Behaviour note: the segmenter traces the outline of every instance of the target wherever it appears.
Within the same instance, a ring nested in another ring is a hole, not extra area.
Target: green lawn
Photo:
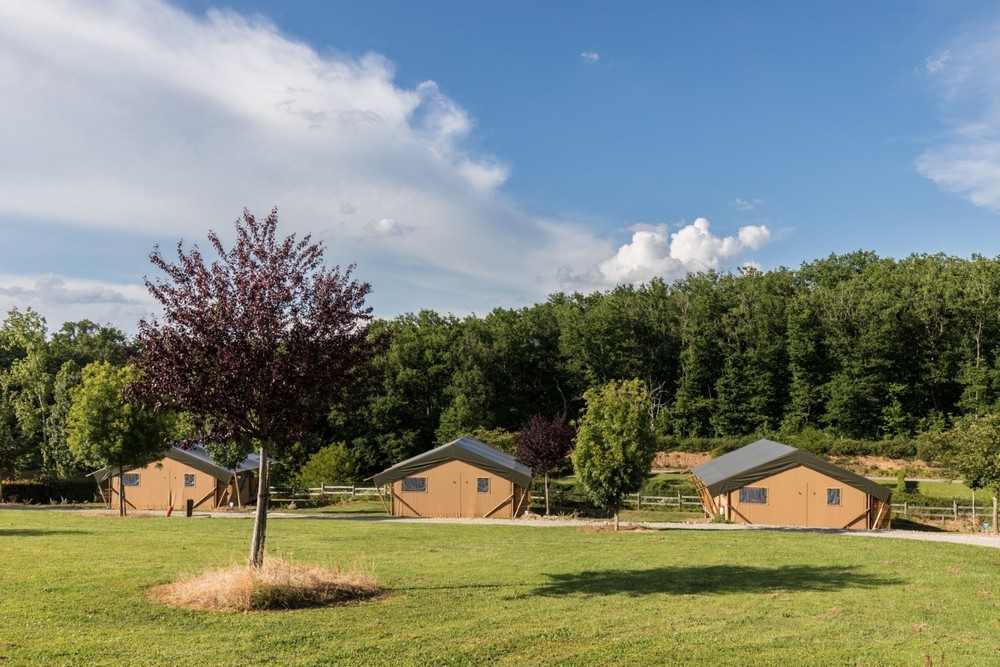
[[[205,613],[161,607],[146,600],[146,589],[190,573],[243,560],[251,524],[245,519],[103,518],[56,511],[0,510],[0,662],[4,665],[506,665],[925,665],[925,653],[950,665],[996,665],[1000,659],[1000,549],[831,535],[757,531],[588,533],[578,529],[274,518],[269,524],[268,549],[298,562],[359,568],[373,572],[392,592],[382,601],[340,608],[252,614]]]

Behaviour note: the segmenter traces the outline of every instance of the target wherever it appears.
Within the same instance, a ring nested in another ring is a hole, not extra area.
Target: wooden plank
[[[501,508],[509,502],[513,501],[514,495],[513,493],[491,510],[484,515],[483,518],[488,518],[492,514]]]

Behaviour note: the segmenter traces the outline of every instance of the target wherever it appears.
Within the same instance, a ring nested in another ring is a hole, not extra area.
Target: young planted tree
[[[574,471],[585,492],[598,506],[614,513],[616,531],[618,527],[619,512],[626,494],[637,492],[650,471],[657,447],[650,417],[651,398],[642,380],[612,381],[597,389],[591,388],[584,394],[586,409],[579,426],[573,458]]]
[[[182,242],[177,245],[178,262],[168,262],[157,247],[149,258],[167,277],[145,283],[163,309],[162,320],[140,321],[137,363],[145,374],[133,392],[188,413],[195,436],[206,443],[232,441],[250,443],[260,452],[257,505],[249,561],[256,568],[263,562],[268,502],[268,455],[288,451],[329,413],[331,406],[350,394],[357,381],[356,369],[371,356],[366,331],[373,315],[364,302],[371,286],[351,279],[352,266],[345,271],[325,268],[322,245],[311,243],[309,235],[298,242],[293,234],[283,240],[276,238],[277,211],[260,221],[247,210],[236,224],[236,241],[228,250],[214,231],[207,236],[218,258],[209,265],[196,246],[186,251]]]
[[[566,414],[562,413],[550,420],[537,415],[532,417],[528,424],[513,436],[517,446],[516,459],[529,466],[534,474],[544,474],[544,483],[546,508],[545,513],[547,517],[550,513],[549,473],[560,465],[571,451],[576,432],[575,428],[567,422]]]
[[[119,513],[124,517],[127,511],[124,475],[127,468],[141,467],[156,459],[168,448],[171,422],[170,415],[151,411],[123,399],[123,390],[137,378],[137,371],[133,366],[116,367],[107,362],[93,362],[82,369],[82,383],[69,390],[71,402],[66,421],[66,440],[71,452],[82,462],[90,466],[117,468],[119,483]]]
[[[1000,499],[1000,415],[988,415],[981,417],[968,417],[956,423],[950,435],[952,464],[970,488],[974,489],[985,488],[991,491],[993,498],[993,510],[991,527],[994,533],[998,532],[998,499]]]

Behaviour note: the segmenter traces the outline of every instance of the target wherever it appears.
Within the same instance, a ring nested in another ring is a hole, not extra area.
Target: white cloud
[[[951,59],[951,53],[948,49],[936,56],[925,58],[925,70],[927,73],[932,75],[937,73],[944,69],[947,64]]]
[[[1000,213],[1000,23],[994,23],[959,36],[951,47],[938,56],[927,60],[926,71],[934,76],[934,83],[939,94],[949,130],[942,139],[918,157],[916,164],[918,171],[947,191],[967,199],[976,205]]]
[[[700,218],[673,233],[669,233],[667,225],[640,226],[633,230],[631,241],[620,247],[614,255],[601,262],[584,275],[575,276],[565,270],[561,276],[567,283],[586,284],[607,287],[619,284],[645,282],[655,277],[662,277],[668,280],[678,278],[689,272],[716,269],[735,262],[745,251],[758,249],[770,241],[770,231],[765,226],[746,226],[739,229],[736,236],[718,237],[711,232],[709,222],[704,218]]]
[[[752,199],[748,200],[740,198],[736,198],[730,202],[730,206],[739,210],[746,211],[752,211],[758,206],[764,204],[766,200],[762,199]]]
[[[213,228],[226,239],[244,206],[261,215],[277,204],[283,233],[309,233],[326,244],[330,264],[357,262],[356,277],[374,284],[371,302],[382,315],[425,307],[460,313],[540,300],[575,276],[597,276],[591,284],[604,285],[623,278],[714,266],[756,239],[717,239],[721,247],[694,252],[698,242],[683,233],[637,238],[616,252],[614,243],[571,221],[538,218],[516,206],[502,191],[510,170],[501,158],[473,149],[474,118],[431,80],[409,88],[396,84],[393,64],[379,54],[347,55],[311,47],[284,34],[265,19],[215,10],[199,18],[158,0],[110,0],[99,2],[0,0],[0,89],[11,103],[0,105],[0,144],[11,159],[0,161],[0,224],[31,225],[33,221],[114,236],[125,246],[140,238],[160,238],[169,257],[175,239],[205,244],[205,233]],[[80,266],[42,266],[33,272],[64,275],[62,286],[33,275],[6,278],[0,304],[47,304],[49,320],[111,317],[122,326],[151,308],[142,285],[116,285],[113,274],[89,284],[72,276],[100,272],[80,253]],[[591,50],[580,57],[594,63],[600,56]],[[674,256],[691,244],[690,256]]]
[[[51,274],[29,277],[0,274],[0,312],[5,313],[12,308],[23,310],[29,307],[46,317],[50,329],[57,329],[64,321],[88,319],[101,323],[109,323],[130,332],[140,317],[145,317],[158,310],[158,306],[149,294],[144,285],[125,285],[73,278]]]
[[[580,54],[580,56],[583,60],[589,63],[595,63],[600,59],[600,55],[594,51],[585,51]]]

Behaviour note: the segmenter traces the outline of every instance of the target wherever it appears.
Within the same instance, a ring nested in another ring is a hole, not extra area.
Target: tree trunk
[[[994,490],[992,501],[992,522],[991,529],[994,534],[998,534],[998,491]]]
[[[123,466],[119,465],[119,511],[120,517],[125,517],[126,515],[125,493],[124,476]]]
[[[545,513],[546,517],[550,515],[549,492],[549,481],[547,471],[544,476],[545,494],[545,506],[546,508]]]
[[[269,470],[265,447],[262,443],[259,451],[260,459],[257,501],[251,546],[248,564],[254,568],[259,568],[263,563],[266,533],[267,512],[269,501]]]

